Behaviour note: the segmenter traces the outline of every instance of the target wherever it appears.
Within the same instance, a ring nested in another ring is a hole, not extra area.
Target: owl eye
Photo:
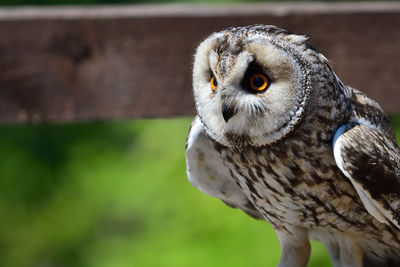
[[[210,80],[210,86],[213,91],[215,91],[217,88],[218,84],[215,78],[215,76],[212,76]]]
[[[268,87],[269,81],[268,77],[267,77],[263,74],[258,73],[251,76],[249,81],[251,89],[257,92],[260,92],[264,90]]]

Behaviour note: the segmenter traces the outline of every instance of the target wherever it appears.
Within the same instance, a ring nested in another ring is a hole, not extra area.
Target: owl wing
[[[361,199],[366,209],[374,218],[383,223],[389,224],[391,223],[400,228],[400,153],[399,148],[394,139],[382,130],[360,124],[349,123],[340,127],[335,134],[333,144],[334,157],[337,165],[343,173],[351,182]]]
[[[261,219],[262,216],[255,208],[235,182],[233,178],[224,164],[222,159],[205,133],[203,126],[199,118],[195,117],[190,128],[186,144],[186,166],[188,178],[191,184],[207,195],[219,198],[228,205],[235,208],[240,208],[250,216]]]

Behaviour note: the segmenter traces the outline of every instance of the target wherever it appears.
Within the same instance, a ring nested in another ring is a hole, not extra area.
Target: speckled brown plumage
[[[272,225],[278,234],[283,249],[279,267],[306,266],[310,252],[309,238],[320,240],[329,250],[334,266],[397,266],[400,250],[399,220],[400,216],[400,154],[390,122],[378,104],[356,89],[344,86],[334,73],[326,58],[307,43],[308,37],[295,34],[273,26],[255,25],[246,27],[232,28],[212,35],[199,46],[195,57],[193,81],[195,102],[198,113],[188,137],[186,153],[189,181],[207,194],[220,198],[230,206],[237,207],[254,217],[264,219]],[[252,73],[258,72],[268,77],[269,87],[265,92],[254,92],[246,86]],[[218,90],[210,90],[208,83],[211,76],[218,80]],[[198,154],[210,155],[210,160],[198,163]],[[208,176],[209,170],[219,171],[219,176]],[[223,115],[229,107],[230,116]]]

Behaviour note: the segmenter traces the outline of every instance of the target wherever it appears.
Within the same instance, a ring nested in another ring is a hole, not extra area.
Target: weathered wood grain
[[[312,36],[311,42],[331,60],[339,77],[346,83],[365,92],[378,101],[388,113],[400,113],[400,89],[397,81],[400,75],[400,3],[320,4],[271,4],[236,6],[200,6],[178,5],[48,8],[20,8],[0,9],[0,123],[87,120],[100,120],[149,117],[164,117],[194,114],[191,83],[191,67],[194,50],[198,43],[210,33],[227,27],[259,23],[276,25],[293,31],[306,33]]]

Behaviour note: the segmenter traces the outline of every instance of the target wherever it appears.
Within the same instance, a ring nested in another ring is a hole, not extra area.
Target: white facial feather
[[[253,146],[257,146],[272,143],[286,135],[302,116],[305,97],[304,81],[300,78],[306,76],[297,59],[270,41],[267,37],[257,34],[246,39],[241,51],[237,54],[233,51],[229,53],[231,43],[225,45],[227,50],[221,53],[219,46],[224,42],[228,42],[224,37],[224,32],[212,35],[200,45],[195,56],[193,82],[196,105],[200,117],[208,134],[215,140],[220,143],[228,146],[232,145],[226,137],[227,134],[248,136]],[[270,84],[267,90],[261,93],[253,93],[243,88],[243,81],[246,71],[254,61],[270,79]],[[237,113],[226,123],[222,114],[222,97]],[[218,85],[215,93],[210,87],[210,79],[214,75]],[[221,66],[227,69],[226,73],[221,71]]]

